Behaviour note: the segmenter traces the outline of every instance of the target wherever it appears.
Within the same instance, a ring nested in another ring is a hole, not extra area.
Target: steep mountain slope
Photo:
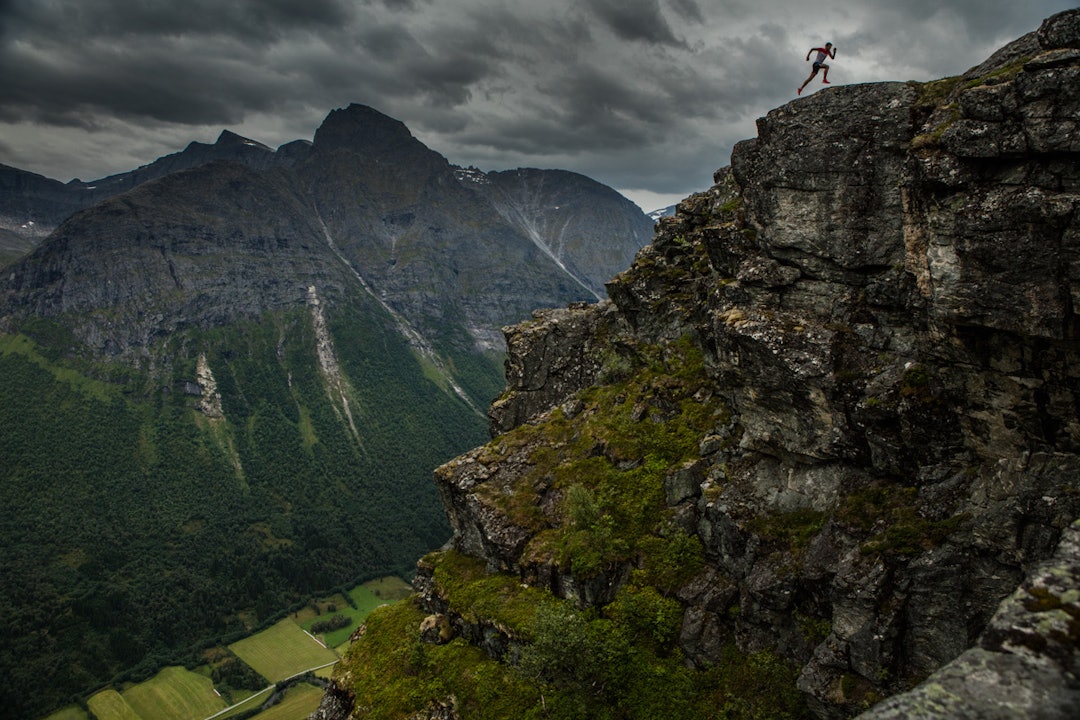
[[[84,196],[60,182],[4,165],[0,165],[0,266],[6,265],[29,252],[65,218],[75,211],[87,206],[88,202]]]
[[[533,307],[579,300],[590,295],[527,237],[503,219],[487,199],[464,186],[446,160],[417,141],[402,124],[361,105],[332,112],[311,143],[289,144],[276,152],[231,135],[173,156],[116,181],[133,187],[74,213],[27,256],[5,268],[0,287],[0,501],[7,509],[0,524],[0,633],[10,640],[0,647],[0,704],[12,717],[31,718],[109,682],[145,677],[164,663],[194,662],[202,649],[268,622],[312,594],[384,573],[408,573],[419,556],[444,542],[450,531],[429,480],[432,468],[483,440],[486,419],[482,409],[501,386],[501,324],[519,320]]]
[[[7,264],[26,254],[73,213],[157,178],[219,160],[226,160],[260,168],[279,162],[285,162],[293,153],[293,148],[285,146],[276,153],[268,147],[224,130],[214,144],[192,142],[183,151],[166,156],[136,170],[111,176],[92,182],[73,180],[66,184],[15,168],[0,165],[0,265]]]
[[[454,532],[452,547],[421,560],[413,600],[375,614],[341,666],[318,718],[558,717],[851,717],[892,695],[870,717],[1072,717],[1080,697],[1076,524],[1080,514],[1080,212],[1080,167],[1073,125],[1080,110],[1080,10],[1056,15],[963,76],[935,82],[836,87],[778,108],[758,122],[758,138],[740,143],[712,189],[684,200],[629,269],[607,285],[611,301],[537,313],[532,321],[508,329],[508,388],[491,409],[493,441],[440,467],[435,478]]]
[[[331,241],[389,305],[413,322],[424,337],[442,338],[454,347],[502,351],[501,324],[527,316],[541,298],[559,298],[558,303],[586,298],[590,294],[523,234],[496,214],[489,203],[459,182],[449,162],[417,141],[400,122],[390,121],[369,108],[355,106],[332,113],[316,134],[311,156],[296,166],[297,175],[311,197],[312,206]],[[623,227],[606,228],[607,220],[599,209],[593,214],[607,238]],[[615,241],[627,247],[634,241],[629,238]]]
[[[124,357],[142,353],[152,333],[163,334],[181,325],[213,325],[215,311],[223,320],[303,300],[307,285],[269,276],[282,263],[305,265],[308,252],[321,258],[315,284],[327,272],[343,273],[361,281],[399,320],[399,329],[447,376],[450,359],[436,352],[467,355],[502,352],[501,325],[528,315],[532,308],[595,297],[567,267],[597,284],[626,266],[621,262],[642,244],[651,222],[623,197],[582,177],[556,171],[528,171],[565,199],[588,187],[588,203],[579,198],[573,226],[560,231],[561,247],[553,251],[520,227],[505,220],[488,196],[472,191],[442,156],[420,144],[403,124],[367,107],[355,105],[332,112],[316,133],[314,144],[294,143],[275,151],[227,132],[213,145],[197,144],[133,172],[99,181],[106,194],[130,186],[136,189],[71,218],[56,234],[58,239],[13,268],[3,286],[10,317],[63,315],[91,350]],[[231,253],[230,242],[243,240],[250,261],[266,261],[254,275],[225,263],[180,261],[172,255]],[[161,319],[147,312],[143,295],[171,286],[180,294],[152,301],[163,305]],[[530,222],[545,224],[547,208],[524,191],[516,196],[534,207]],[[141,290],[110,280],[131,275],[137,266]],[[107,307],[113,317],[105,324],[81,316],[93,309],[99,317]],[[132,258],[116,262],[112,258],[133,243]],[[237,303],[226,297],[233,287],[248,295]],[[56,207],[55,215],[74,206],[69,198]],[[264,285],[276,286],[260,307]],[[225,238],[218,252],[209,247]],[[201,310],[190,308],[197,295]],[[469,399],[483,405],[487,396]]]
[[[206,165],[150,183],[80,213],[64,225],[30,258],[11,267],[7,285],[10,312],[13,317],[60,318],[92,352],[113,356],[148,350],[154,342],[185,326],[212,327],[244,319],[257,319],[263,312],[304,305],[309,285],[315,285],[326,298],[339,299],[349,274],[329,249],[301,200],[279,175],[257,173],[237,164]]]
[[[405,126],[371,108],[355,104],[331,113],[315,135],[321,138],[318,162],[309,162],[314,143],[298,140],[283,145],[276,150],[224,129],[214,144],[192,142],[182,151],[168,155],[134,170],[89,182],[74,180],[66,184],[0,164],[0,265],[11,262],[27,252],[71,214],[157,178],[217,161],[230,161],[259,171],[272,167],[290,168],[307,160],[309,181],[322,175],[321,162],[344,145],[354,144],[360,166],[366,167],[369,158],[401,168],[419,161],[416,172],[446,171],[446,161],[413,138]],[[583,279],[594,295],[603,293],[603,283],[628,265],[637,249],[647,242],[653,223],[631,203],[607,187],[578,174],[555,170],[524,169],[507,173],[475,173],[489,186],[493,178],[505,177],[529,180],[513,191],[512,204],[518,208],[508,220],[524,236],[541,242],[540,249],[559,263],[570,263],[575,284]],[[388,222],[399,224],[408,211],[394,210]],[[450,185],[442,182],[435,192],[441,204]],[[489,197],[497,210],[505,215],[505,202]],[[492,221],[485,211],[479,222],[485,226]],[[349,124],[366,129],[356,132],[345,129]],[[426,155],[435,165],[426,165],[421,158]],[[537,228],[550,228],[549,232],[536,235]]]
[[[606,296],[604,284],[632,262],[636,250],[647,243],[652,234],[652,224],[641,222],[632,204],[609,188],[581,175],[564,171],[545,171],[533,169],[520,169],[472,176],[471,187],[485,194],[503,217],[529,238],[598,300]]]

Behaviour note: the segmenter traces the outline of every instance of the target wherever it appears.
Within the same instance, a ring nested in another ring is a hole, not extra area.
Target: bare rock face
[[[532,321],[504,328],[506,343],[509,350],[505,366],[507,387],[502,396],[493,402],[489,414],[492,436],[507,431],[598,380],[609,346],[595,335],[600,328],[605,336],[617,331],[622,320],[608,301],[593,305],[574,304],[567,308],[534,311]]]
[[[901,227],[894,220],[901,215],[902,199],[899,184],[913,130],[909,117],[916,90],[904,83],[883,83],[874,85],[841,87],[825,96],[813,96],[773,111],[758,123],[759,138],[738,144],[731,159],[736,180],[743,189],[749,224],[774,260],[826,281],[844,282],[860,271],[888,267],[902,259]]]
[[[818,717],[849,717],[930,677],[915,693],[887,703],[871,717],[1005,717],[984,711],[1001,694],[994,682],[1017,684],[1014,707],[1076,708],[1076,520],[1080,515],[1080,169],[1075,127],[1080,108],[1080,10],[1057,15],[964,76],[927,84],[889,83],[833,88],[775,110],[758,122],[759,137],[739,144],[712,189],[683,201],[628,270],[607,285],[612,303],[540,314],[530,323],[508,330],[508,391],[491,411],[494,434],[525,424],[574,423],[580,389],[603,383],[624,348],[691,338],[704,354],[706,382],[695,397],[721,399],[726,409],[700,438],[700,458],[662,479],[672,522],[698,537],[707,567],[673,593],[685,610],[678,646],[700,668],[719,661],[724,642],[783,655],[802,667],[797,685]],[[602,585],[583,593],[573,574],[527,553],[538,532],[509,501],[532,482],[532,507],[557,524],[558,490],[534,471],[544,440],[539,431],[524,445],[491,444],[442,467],[437,475],[459,550],[586,606],[603,606],[623,579],[618,573],[600,576]]]
[[[892,697],[860,716],[861,720],[888,720],[904,718],[1004,718],[1008,717],[1073,718],[1080,703],[1080,685],[1076,680],[1080,666],[1080,521],[1067,528],[1053,557],[1040,565],[1001,605],[976,644],[911,691]]]

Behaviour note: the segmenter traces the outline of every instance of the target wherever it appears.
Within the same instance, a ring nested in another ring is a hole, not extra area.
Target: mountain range
[[[185,662],[205,647],[264,624],[314,593],[387,572],[408,575],[417,557],[444,542],[450,531],[429,478],[435,466],[483,439],[487,423],[484,409],[503,384],[504,325],[528,318],[534,308],[599,299],[606,281],[629,264],[654,225],[634,204],[600,183],[570,172],[526,169],[487,173],[455,166],[414,138],[405,125],[367,106],[332,110],[310,141],[294,141],[275,150],[227,131],[212,145],[197,143],[139,169],[89,183],[60,183],[12,168],[0,168],[3,267],[0,300],[0,499],[8,510],[0,522],[2,591],[0,668],[7,679],[0,704],[26,718],[107,682],[145,677],[166,662]]]
[[[433,333],[445,332],[448,316],[468,326],[476,347],[495,350],[501,346],[500,324],[526,316],[532,309],[576,299],[594,300],[604,295],[603,282],[626,267],[650,235],[652,224],[634,205],[612,190],[580,175],[563,171],[522,170],[490,173],[457,168],[415,139],[403,124],[366,107],[355,105],[331,113],[316,133],[314,142],[296,141],[274,150],[225,130],[214,145],[199,143],[133,171],[88,183],[75,180],[64,184],[11,168],[0,167],[0,219],[9,256],[34,245],[76,211],[100,205],[94,212],[73,217],[60,234],[71,239],[87,236],[137,205],[141,222],[191,224],[191,218],[155,217],[159,207],[182,213],[186,204],[210,203],[222,190],[209,188],[220,176],[205,167],[216,162],[230,164],[238,203],[258,204],[254,196],[274,198],[294,243],[302,241],[311,252],[333,255],[332,264],[349,264],[396,311]],[[3,289],[9,294],[49,293],[41,276],[30,277],[42,263],[58,263],[54,244],[21,264]],[[108,200],[162,178],[165,186],[141,190],[117,203]],[[515,275],[513,291],[499,290],[500,267]],[[228,232],[250,232],[240,207]],[[51,313],[44,299],[34,309],[39,315]],[[125,340],[116,341],[117,352],[128,346]]]

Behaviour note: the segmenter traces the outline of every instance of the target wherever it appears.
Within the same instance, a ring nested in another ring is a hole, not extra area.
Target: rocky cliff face
[[[871,717],[998,717],[1000,700],[1022,715],[1069,718],[1080,696],[1075,521],[1080,515],[1080,176],[1075,125],[1080,113],[1080,10],[1059,14],[964,75],[932,83],[887,83],[833,88],[777,109],[758,122],[758,137],[739,144],[712,188],[681,202],[631,268],[608,284],[610,302],[537,313],[532,321],[507,330],[508,389],[490,411],[494,441],[442,467],[436,477],[454,532],[453,549],[421,563],[416,604],[428,630],[398,626],[399,642],[446,643],[455,636],[524,671],[551,698],[570,681],[527,662],[545,636],[543,618],[504,609],[533,592],[533,606],[560,600],[613,628],[623,627],[628,599],[652,593],[677,602],[679,622],[666,647],[718,686],[733,647],[793,664],[804,715],[847,718],[894,694]],[[371,692],[397,676],[362,679],[374,639],[365,636],[341,669],[336,697],[355,695],[355,718],[383,707]],[[411,708],[418,718],[470,707],[470,690],[459,685]],[[599,676],[584,696],[602,695],[605,707],[631,707],[615,676]],[[485,601],[483,588],[501,587],[500,602]],[[412,663],[415,684],[426,683],[424,665]],[[1009,698],[985,689],[1010,683]],[[912,695],[901,694],[938,671]]]

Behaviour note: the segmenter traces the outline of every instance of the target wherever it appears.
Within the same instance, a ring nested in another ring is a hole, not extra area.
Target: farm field
[[[233,717],[244,716],[257,708],[269,699],[274,689],[272,686],[255,693],[231,707],[229,711],[216,717],[215,720],[226,720]]]
[[[44,720],[89,720],[87,713],[80,707],[72,705],[48,716]]]
[[[366,588],[370,590],[378,597],[382,598],[384,602],[392,602],[402,599],[412,593],[413,589],[410,583],[397,576],[388,576],[365,583],[353,589],[353,592],[361,588]]]
[[[318,687],[304,683],[300,683],[288,689],[282,701],[251,719],[252,720],[303,720],[316,710],[322,699],[324,691]]]
[[[113,689],[107,689],[96,694],[87,701],[89,709],[98,720],[142,720],[138,714],[134,711],[120,693]]]
[[[153,678],[123,691],[122,695],[132,709],[143,719],[164,720],[201,720],[225,708],[225,703],[214,691],[213,683],[208,677],[189,671],[182,667],[170,667],[164,669]]]
[[[268,629],[230,645],[229,649],[238,657],[270,682],[277,682],[309,669],[338,661],[338,657],[335,652],[319,644],[291,619],[284,619]]]
[[[269,685],[310,669],[336,662],[347,648],[349,636],[375,607],[407,597],[413,591],[408,583],[398,577],[386,577],[352,588],[347,599],[342,593],[325,597],[272,626],[229,646],[230,651],[264,678]],[[269,698],[270,690],[259,691],[227,712],[223,712],[228,703],[214,691],[210,664],[192,671],[181,667],[167,667],[151,679],[119,691],[112,689],[102,690],[86,700],[90,713],[75,704],[55,713],[42,720],[205,720],[213,716],[220,720],[248,714]],[[251,720],[304,720],[315,710],[324,692],[317,687],[301,681],[289,689],[278,704],[255,716]],[[330,649],[322,646],[305,632],[313,623],[341,614],[349,619],[349,626],[325,634],[322,639]],[[331,676],[334,667],[328,666],[315,671],[315,675],[325,679]]]

